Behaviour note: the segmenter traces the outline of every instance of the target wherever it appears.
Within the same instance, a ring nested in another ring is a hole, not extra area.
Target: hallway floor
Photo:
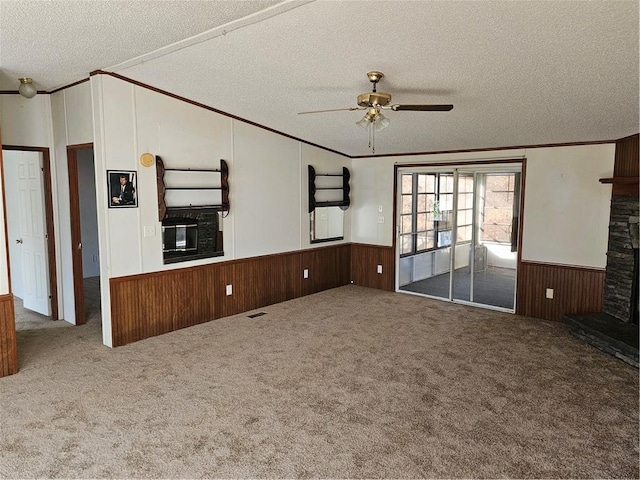
[[[63,320],[53,321],[48,317],[24,308],[22,299],[14,296],[14,303],[16,326],[16,331],[43,329],[50,328],[71,327],[73,325]],[[86,318],[87,322],[96,322],[101,323],[100,299],[100,277],[90,277],[84,279],[85,307]]]

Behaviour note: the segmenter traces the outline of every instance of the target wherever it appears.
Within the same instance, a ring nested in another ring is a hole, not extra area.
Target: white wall
[[[50,95],[36,95],[33,99],[28,99],[16,94],[0,95],[0,122],[2,133],[2,141],[4,145],[42,147],[48,147],[52,146]]]
[[[394,164],[393,157],[377,157],[379,158],[352,159],[352,179],[351,238],[353,242],[369,244],[391,246],[393,239],[393,198]],[[378,218],[382,216],[384,223],[379,223]],[[383,212],[378,212],[381,205]]]
[[[293,140],[108,76],[98,75],[91,78],[94,120],[97,199],[101,276],[101,284],[108,286],[111,278],[316,247],[310,243],[307,201],[307,165],[312,164],[318,172],[341,173],[343,166],[351,167],[350,159]],[[224,256],[164,265],[162,254],[161,222],[158,218],[156,174],[155,165],[147,168],[140,165],[139,158],[144,153],[161,156],[167,168],[218,168],[220,158],[229,164],[230,214],[221,220],[224,233]],[[106,170],[134,170],[138,172],[138,208],[108,209]],[[110,300],[108,288],[102,288],[103,339],[106,346],[111,344]],[[351,217],[349,210],[345,214],[345,239],[331,243],[350,242]],[[129,234],[121,236],[122,229]]]
[[[615,144],[533,149],[527,152],[527,161],[522,258],[526,260],[591,267],[605,268],[611,195],[611,185],[600,184],[598,179],[613,176]]]
[[[516,269],[517,265],[517,252],[511,252],[511,244],[487,243],[482,243],[487,249],[487,266],[494,267],[512,269]]]
[[[4,145],[39,147],[49,148],[53,189],[52,194],[56,251],[55,263],[57,272],[59,317],[75,324],[75,315],[73,299],[73,278],[72,273],[70,227],[68,201],[68,180],[66,154],[66,146],[93,142],[93,121],[91,113],[90,83],[86,82],[52,95],[38,95],[32,99],[26,99],[19,95],[0,95],[0,128],[2,132],[2,141]],[[5,274],[5,266],[3,261],[0,265],[0,280]]]
[[[611,186],[599,184],[599,178],[612,177],[615,151],[615,144],[505,150],[448,154],[353,159],[353,187],[352,241],[382,245],[392,245],[391,209],[393,202],[393,177],[394,163],[403,164],[421,163],[427,166],[431,163],[527,158],[522,254],[523,260],[601,268],[605,268]],[[378,205],[382,205],[385,212],[385,224],[381,225],[376,223]]]
[[[299,142],[238,121],[234,121],[234,170],[230,174],[230,182],[236,193],[230,199],[232,209],[236,212],[234,241],[237,258],[248,257],[296,250],[300,248],[301,217],[300,213],[301,197],[301,167]]]
[[[55,179],[54,200],[54,216],[56,232],[56,254],[59,260],[57,270],[60,313],[61,318],[75,325],[75,309],[73,285],[73,273],[70,216],[69,203],[69,184],[67,154],[67,146],[84,144],[93,142],[93,123],[91,90],[89,81],[50,95],[54,152],[55,161],[52,166],[52,175]]]
[[[95,167],[92,148],[78,150],[77,156],[80,210],[81,230],[83,273],[84,278],[99,276],[99,261],[97,215],[95,175]]]
[[[55,163],[55,154],[53,150],[53,134],[50,95],[39,95],[29,100],[17,94],[0,95],[0,130],[2,134],[2,145],[34,147],[44,147],[50,149],[50,159],[52,166],[52,183],[56,184]],[[2,256],[0,263],[0,293],[8,293],[8,279],[7,264],[4,260],[4,230],[1,236],[3,245],[0,249]],[[56,189],[54,187],[52,195],[54,210],[54,227],[56,231],[56,248],[58,245],[58,235],[59,219],[57,213],[58,202]],[[57,247],[55,259],[48,259],[56,262],[56,269],[60,272],[61,264],[61,256]],[[61,304],[63,290],[60,286],[60,278],[59,280],[58,299]],[[62,315],[61,308],[58,314]]]

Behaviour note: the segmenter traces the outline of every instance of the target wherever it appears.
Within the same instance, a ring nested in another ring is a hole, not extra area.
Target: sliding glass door
[[[496,168],[455,169],[438,171],[425,169],[400,172],[398,237],[399,251],[398,290],[464,303],[470,303],[513,311],[515,307],[515,287],[516,279],[520,185],[519,165],[508,168]]]
[[[440,173],[410,173],[401,175],[401,201],[402,207],[400,215],[400,272],[403,289],[417,293],[448,299],[450,290],[449,276],[451,253],[453,206],[454,173],[449,171]]]

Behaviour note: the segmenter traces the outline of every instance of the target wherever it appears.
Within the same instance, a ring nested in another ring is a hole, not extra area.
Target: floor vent
[[[248,318],[254,318],[259,317],[267,314],[265,313],[267,312],[258,312],[260,313],[251,314],[253,315],[248,315]]]

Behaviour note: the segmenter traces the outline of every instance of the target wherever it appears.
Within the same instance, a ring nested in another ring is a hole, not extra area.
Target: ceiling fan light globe
[[[390,119],[381,114],[379,114],[375,122],[375,128],[376,132],[379,132],[387,128],[390,124]]]
[[[19,93],[24,97],[29,99],[34,97],[37,93],[37,90],[33,84],[31,78],[19,78],[20,84],[18,88]]]
[[[367,115],[364,116],[358,121],[355,123],[361,128],[366,129],[370,122],[370,121],[367,117]]]

